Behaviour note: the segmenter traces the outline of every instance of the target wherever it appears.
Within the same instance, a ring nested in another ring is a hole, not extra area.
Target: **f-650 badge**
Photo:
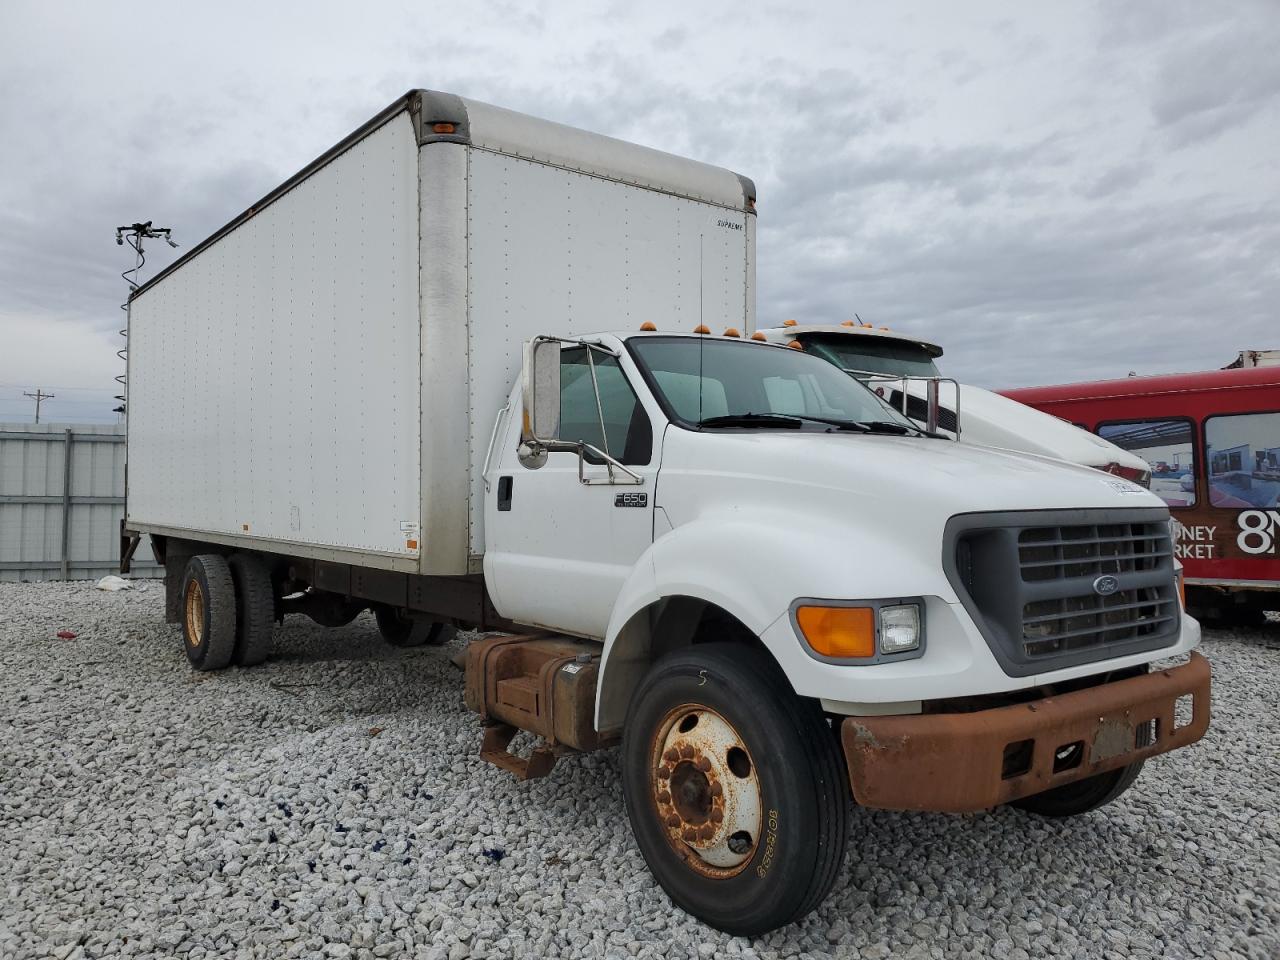
[[[647,507],[648,499],[647,493],[619,493],[615,495],[614,507],[634,507],[643,508]]]

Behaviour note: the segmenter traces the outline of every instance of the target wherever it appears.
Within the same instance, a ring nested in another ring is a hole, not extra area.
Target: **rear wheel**
[[[236,554],[231,557],[229,564],[236,592],[238,614],[233,662],[244,667],[254,666],[265,661],[271,653],[275,616],[275,594],[269,570],[261,559],[251,554]]]
[[[225,668],[231,661],[236,647],[237,612],[236,595],[230,568],[226,559],[219,555],[198,555],[191,558],[184,572],[181,595],[182,603],[181,621],[186,654],[193,667],[203,672]]]
[[[456,633],[456,629],[450,624],[407,616],[396,608],[385,606],[377,606],[374,611],[380,633],[387,642],[398,647],[416,647],[426,645],[438,646],[448,642]]]
[[[849,797],[835,736],[816,703],[797,697],[775,663],[764,652],[737,643],[702,644],[667,655],[650,669],[629,704],[622,746],[623,782],[627,810],[638,845],[655,877],[677,905],[717,928],[738,935],[757,935],[797,920],[815,908],[832,888],[843,857],[847,830]]]

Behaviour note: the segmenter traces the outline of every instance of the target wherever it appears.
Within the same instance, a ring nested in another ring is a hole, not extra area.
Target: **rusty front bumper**
[[[966,713],[845,718],[840,731],[854,797],[860,805],[873,808],[957,812],[982,810],[1182,747],[1201,739],[1208,727],[1210,708],[1210,669],[1207,659],[1195,652],[1185,665],[1028,703]],[[1175,701],[1189,694],[1193,699],[1192,718],[1181,727],[1175,726]]]

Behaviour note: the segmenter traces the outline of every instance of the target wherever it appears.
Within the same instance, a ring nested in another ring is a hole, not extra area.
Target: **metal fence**
[[[118,571],[120,523],[124,513],[125,471],[125,438],[123,425],[0,424],[0,581],[95,578]],[[155,565],[145,544],[140,547],[132,567],[134,576],[160,576],[163,569]]]

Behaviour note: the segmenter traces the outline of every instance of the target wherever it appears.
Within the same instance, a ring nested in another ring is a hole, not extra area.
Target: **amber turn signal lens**
[[[870,607],[828,607],[802,606],[797,609],[796,617],[799,627],[810,647],[820,655],[840,659],[873,657],[876,650],[874,609]]]
[[[441,122],[433,124],[433,132],[437,134],[451,134],[455,133],[455,127],[454,123]]]

